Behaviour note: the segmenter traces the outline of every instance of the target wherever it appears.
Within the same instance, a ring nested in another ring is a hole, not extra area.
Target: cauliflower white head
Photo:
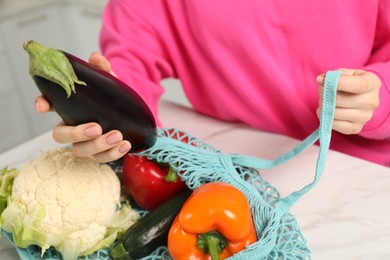
[[[62,253],[65,259],[73,259],[80,255],[87,254],[106,238],[108,227],[112,227],[112,222],[120,204],[120,182],[114,171],[107,165],[98,163],[89,158],[76,157],[70,149],[60,148],[45,152],[35,159],[24,164],[20,170],[19,174],[15,177],[9,202],[1,217],[3,229],[13,233],[15,244],[23,248],[33,244],[41,246],[43,252],[52,245]],[[134,213],[131,219],[135,220],[138,216]],[[111,236],[110,243],[117,236]]]

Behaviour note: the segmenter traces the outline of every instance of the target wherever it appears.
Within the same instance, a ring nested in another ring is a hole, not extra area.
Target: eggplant
[[[156,122],[150,109],[141,97],[129,86],[111,74],[91,67],[88,63],[77,57],[64,51],[45,47],[33,41],[24,42],[24,48],[30,56],[30,74],[42,95],[50,104],[67,125],[73,126],[90,122],[96,122],[101,125],[104,133],[114,129],[118,130],[123,134],[123,138],[132,144],[131,152],[147,149],[155,144],[157,133]],[[65,84],[62,80],[68,80]]]

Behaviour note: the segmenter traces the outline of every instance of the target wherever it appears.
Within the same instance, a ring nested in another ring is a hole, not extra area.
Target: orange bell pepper
[[[227,258],[244,249],[248,245],[255,242],[257,238],[256,232],[252,218],[249,204],[244,194],[232,185],[220,182],[214,182],[202,185],[193,191],[192,195],[187,199],[178,215],[176,217],[170,229],[168,236],[168,249],[171,256],[174,260],[181,260],[210,259],[214,260]]]

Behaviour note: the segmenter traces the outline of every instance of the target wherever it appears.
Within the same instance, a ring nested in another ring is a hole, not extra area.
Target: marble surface
[[[304,196],[291,208],[291,212],[296,218],[304,236],[312,252],[313,259],[325,260],[360,259],[390,259],[390,205],[387,201],[390,196],[390,168],[388,168],[333,151],[329,151],[324,173],[318,184]],[[170,103],[162,102],[160,116],[165,127],[175,127],[188,132],[224,152],[231,153],[239,153],[269,159],[275,158],[295,146],[300,141],[271,133],[258,131],[239,124],[222,122],[193,112],[189,108]],[[318,147],[312,146],[299,156],[274,169],[260,171],[264,179],[269,182],[279,190],[283,197],[311,182],[314,176]],[[53,141],[49,132],[0,155],[0,167],[9,166],[19,167],[22,163],[34,157],[45,150],[61,146]],[[0,259],[18,259],[16,252],[4,238],[0,241]]]

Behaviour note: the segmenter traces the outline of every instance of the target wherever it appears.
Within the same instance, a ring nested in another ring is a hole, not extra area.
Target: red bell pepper
[[[185,184],[173,169],[168,165],[164,165],[148,159],[146,156],[138,156],[130,154],[126,154],[123,161],[122,180],[125,192],[132,197],[139,207],[146,210],[152,210],[167,200],[186,188]],[[171,137],[185,143],[188,143],[188,137],[181,132],[177,132]],[[173,130],[169,130],[168,134],[172,135]]]
[[[173,196],[186,188],[185,184],[177,175],[175,171],[171,169],[169,165],[162,165],[150,160],[145,156],[139,156],[128,154],[124,156],[122,179],[124,187],[126,193],[132,197],[139,207],[146,210],[152,210]]]

